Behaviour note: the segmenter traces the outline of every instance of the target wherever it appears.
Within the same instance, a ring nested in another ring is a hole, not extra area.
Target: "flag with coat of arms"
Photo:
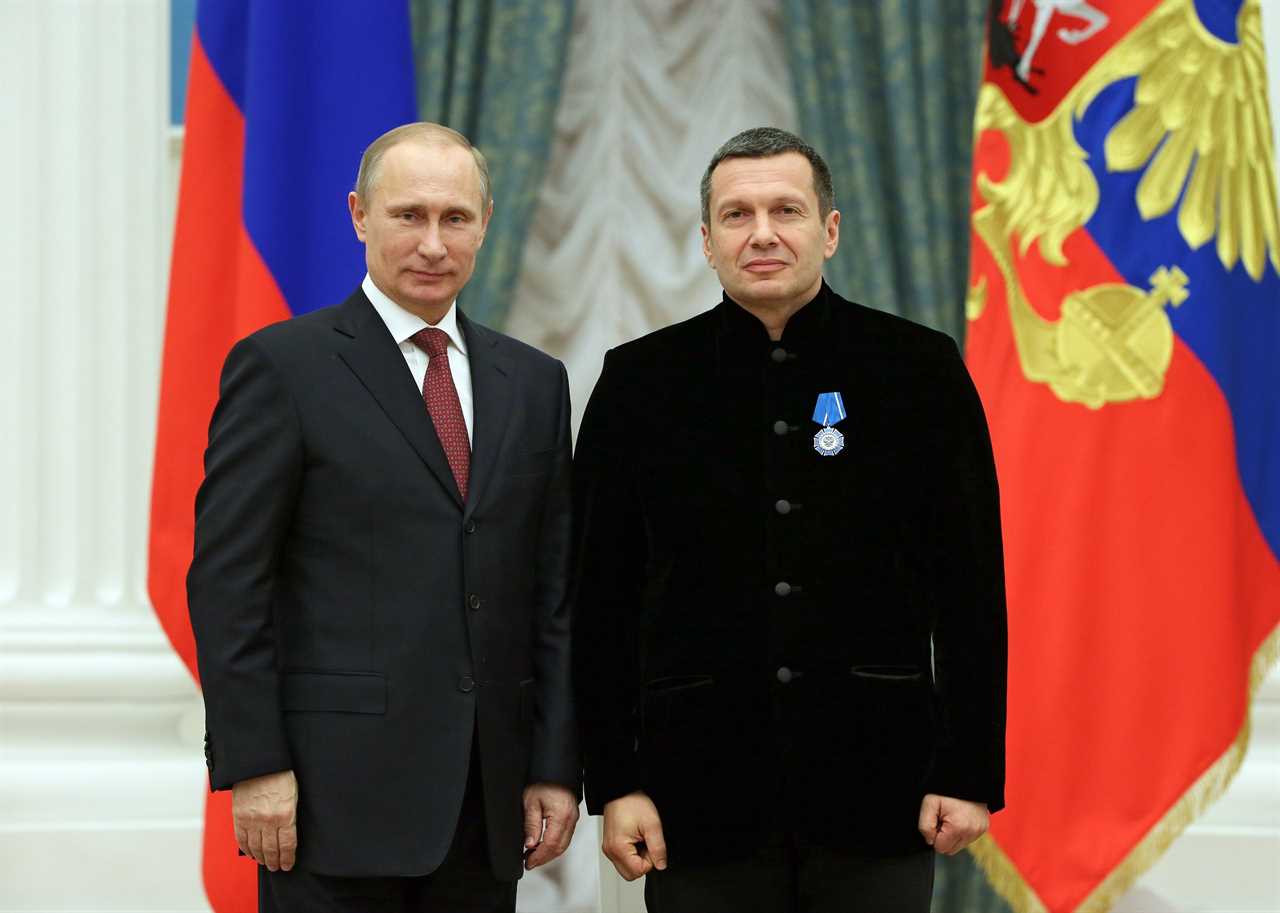
[[[1010,640],[1007,806],[973,851],[992,882],[1018,912],[1105,911],[1228,785],[1248,748],[1250,699],[1280,652],[1280,231],[1259,0],[993,0],[986,63],[976,116],[967,362],[987,409],[1000,480],[1006,553]]]

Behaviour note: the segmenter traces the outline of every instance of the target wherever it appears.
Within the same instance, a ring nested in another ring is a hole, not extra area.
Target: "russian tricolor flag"
[[[192,555],[195,494],[202,477],[202,459],[222,361],[234,342],[266,324],[342,300],[364,275],[363,253],[350,224],[346,201],[364,147],[389,128],[417,119],[409,13],[406,0],[200,0],[191,57],[182,170],[168,300],[151,511],[149,591],[163,628],[194,677],[196,673],[194,644],[187,613],[184,577]],[[207,807],[203,874],[209,901],[219,913],[256,909],[256,875],[254,863],[238,858],[231,825],[229,793],[211,794]]]

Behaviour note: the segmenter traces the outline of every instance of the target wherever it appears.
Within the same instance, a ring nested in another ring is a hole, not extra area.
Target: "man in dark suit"
[[[286,911],[512,911],[522,864],[532,869],[564,852],[576,824],[579,775],[569,681],[569,622],[565,594],[570,528],[570,411],[566,373],[556,360],[469,320],[457,307],[493,209],[485,160],[462,135],[436,124],[411,124],[386,133],[366,150],[349,204],[356,233],[365,244],[368,276],[346,302],[260,330],[236,345],[226,360],[196,507],[196,546],[187,586],[206,709],[208,762],[213,789],[231,789],[239,848],[260,862],[260,908]]]
[[[574,661],[588,809],[603,816],[604,850],[625,879],[645,875],[649,913],[928,911],[935,852],[955,853],[983,833],[1003,799],[1006,632],[997,486],[983,411],[954,343],[942,334],[844,300],[823,283],[822,267],[840,241],[829,169],[811,146],[783,131],[762,127],[733,137],[713,158],[702,182],[703,251],[726,291],[717,308],[610,351],[580,428],[574,483],[577,536]]]

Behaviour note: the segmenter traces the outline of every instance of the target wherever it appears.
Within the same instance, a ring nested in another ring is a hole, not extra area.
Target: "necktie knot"
[[[427,327],[414,334],[410,339],[432,359],[445,354],[447,349],[449,338],[447,332],[435,327]]]

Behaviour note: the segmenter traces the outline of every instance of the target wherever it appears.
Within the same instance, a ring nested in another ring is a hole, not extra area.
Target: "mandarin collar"
[[[784,328],[781,339],[776,342],[770,339],[764,324],[752,313],[732,299],[727,292],[723,293],[721,302],[716,309],[719,313],[719,325],[721,334],[748,344],[793,346],[811,341],[819,341],[827,329],[831,307],[831,292],[824,279],[815,297],[792,314]]]

